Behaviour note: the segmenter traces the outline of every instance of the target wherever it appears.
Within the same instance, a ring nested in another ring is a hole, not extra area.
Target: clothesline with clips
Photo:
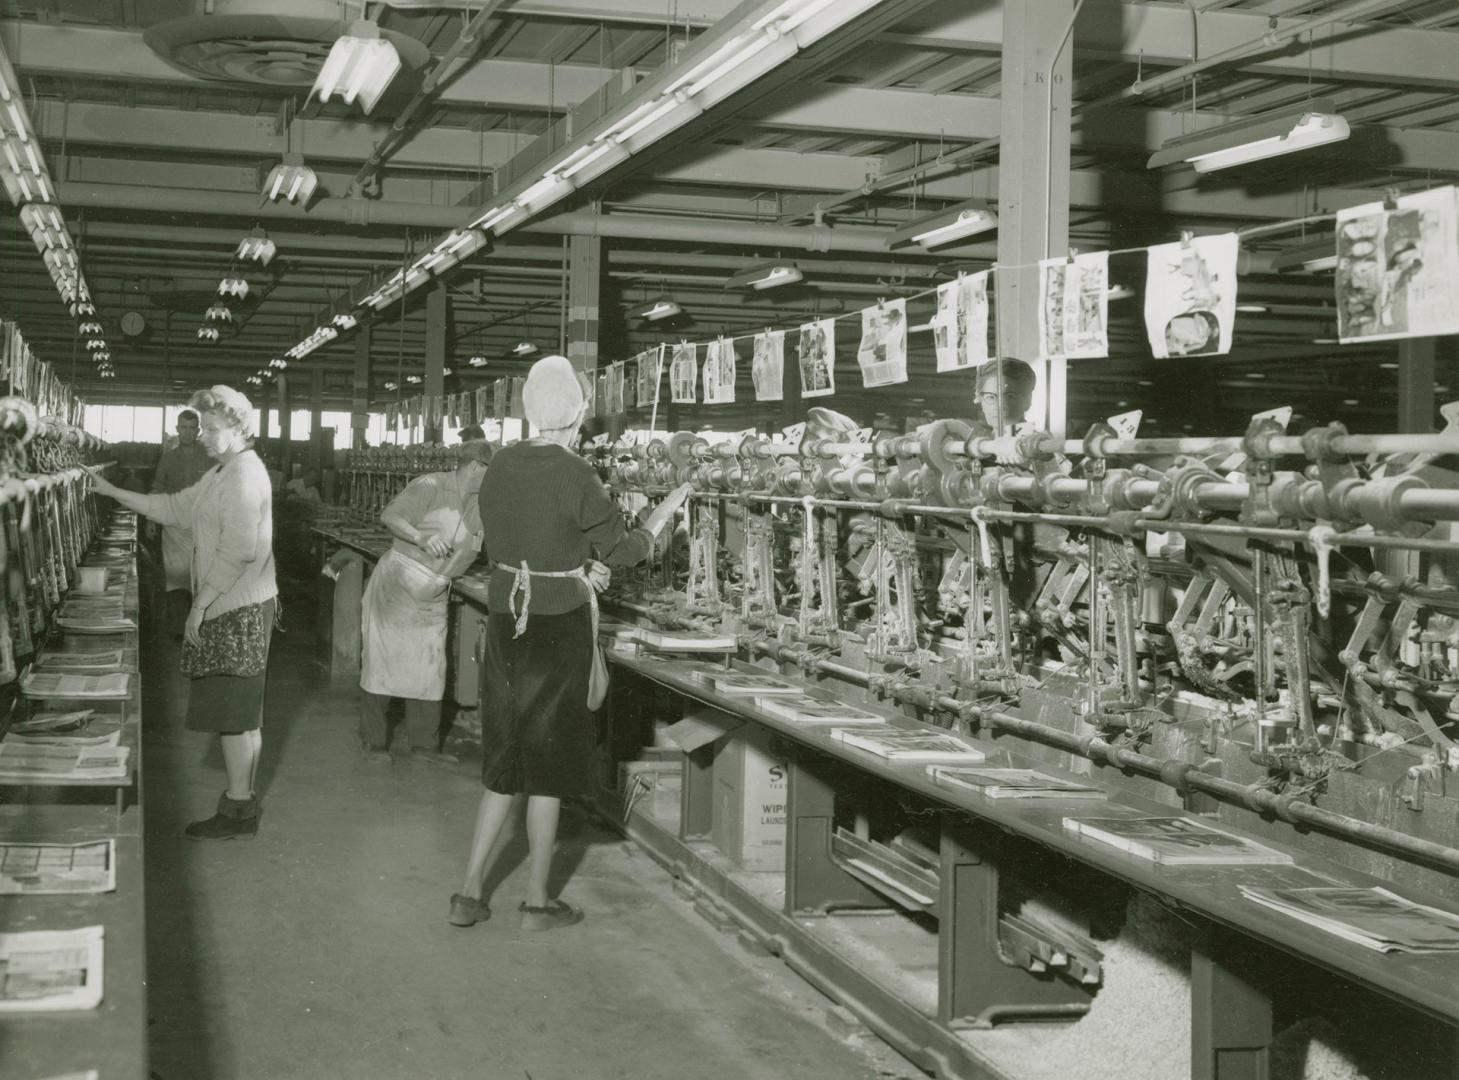
[[[1309,225],[1334,221],[1338,212],[1331,211],[1297,217],[1231,231],[1240,241],[1271,233],[1285,232]],[[958,279],[986,274],[996,280],[997,274],[1037,269],[1048,263],[1054,256],[1028,263],[992,263],[987,269],[970,274],[958,273]],[[787,332],[798,327],[780,329],[767,326],[763,331],[748,331],[741,333],[722,333],[711,339],[695,342],[681,341],[680,345],[706,345],[713,341],[758,336],[762,333]],[[1072,264],[1079,254],[1134,255],[1148,251],[1152,244],[1105,250],[1084,252],[1071,248],[1066,260]],[[860,318],[863,309],[838,315],[812,316],[800,326],[816,323]],[[912,302],[935,294],[948,283],[944,283],[896,299]],[[1397,210],[1397,200],[1401,194],[1396,188],[1388,188],[1381,204],[1385,210]],[[1196,238],[1196,234],[1188,230],[1181,232],[1180,243],[1188,244]],[[931,324],[908,328],[910,332],[930,330]],[[1408,194],[1421,195],[1440,188],[1436,187]],[[650,349],[637,354],[631,360],[654,350]],[[886,300],[881,299],[877,306],[885,304]]]

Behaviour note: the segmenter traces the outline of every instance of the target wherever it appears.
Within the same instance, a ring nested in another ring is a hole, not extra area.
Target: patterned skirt
[[[190,730],[223,734],[234,734],[260,728],[262,724],[267,673],[266,668],[259,675],[247,677],[224,675],[204,676],[190,680],[187,726]],[[264,604],[264,624],[272,627],[277,602],[271,599]]]

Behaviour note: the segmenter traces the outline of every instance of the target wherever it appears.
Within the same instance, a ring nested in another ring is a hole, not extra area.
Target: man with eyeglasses
[[[1031,406],[1036,377],[1034,370],[1025,361],[1004,357],[983,366],[978,374],[977,397],[980,413],[974,424],[975,434],[985,437],[1013,436],[1022,433],[1027,427],[1026,415]],[[1001,464],[1022,464],[1021,456],[1012,453],[997,455]]]

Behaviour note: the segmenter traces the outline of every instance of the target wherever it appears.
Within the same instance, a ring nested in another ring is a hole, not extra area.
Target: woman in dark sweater
[[[526,794],[530,859],[526,898],[520,906],[523,929],[546,929],[580,922],[583,912],[546,893],[562,797],[592,793],[595,742],[587,702],[592,653],[594,589],[606,588],[609,566],[633,566],[653,554],[655,539],[689,494],[688,484],[677,489],[631,532],[590,465],[568,449],[583,419],[586,401],[576,374],[567,359],[553,355],[534,364],[523,391],[524,412],[539,436],[497,452],[481,485],[479,503],[483,509],[484,549],[494,568],[490,583],[481,700],[484,790],[462,890],[451,898],[449,922],[465,927],[489,917],[488,901],[481,896],[483,872],[517,794]]]

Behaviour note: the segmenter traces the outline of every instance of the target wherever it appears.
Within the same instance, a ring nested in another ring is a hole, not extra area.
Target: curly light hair
[[[252,437],[254,421],[252,404],[244,394],[228,386],[220,384],[193,394],[188,405],[200,414],[211,414],[218,417],[246,437]]]

